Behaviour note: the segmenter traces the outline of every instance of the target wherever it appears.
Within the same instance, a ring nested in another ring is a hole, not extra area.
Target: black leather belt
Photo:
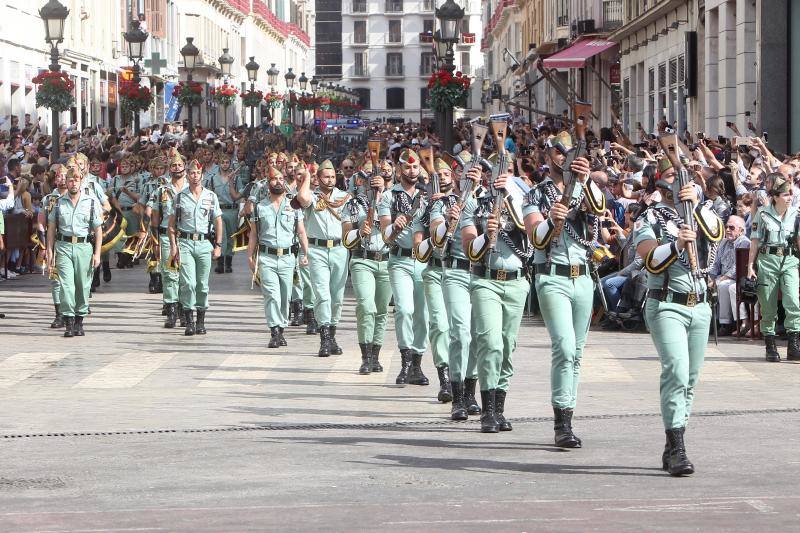
[[[123,211],[129,211],[133,209],[133,206],[128,206],[130,207],[120,207],[120,210]]]
[[[369,259],[371,260],[380,262],[388,260],[388,256],[389,254],[385,252],[371,251],[361,249],[351,250],[352,257],[357,258]]]
[[[179,238],[195,241],[207,240],[207,235],[199,233],[193,233],[179,232]]]
[[[232,209],[237,208],[237,204],[220,204],[220,209]]]
[[[694,293],[680,293],[667,290],[667,291],[660,289],[650,289],[647,294],[648,298],[654,299],[659,301],[666,302],[668,297],[670,298],[668,303],[675,303],[689,307],[693,307],[700,303],[704,303],[706,300],[706,295],[705,293],[698,295]]]
[[[428,265],[441,268],[443,265],[442,260],[438,258],[432,257],[428,260]]]
[[[167,235],[168,233],[168,228],[164,228],[160,227],[158,228],[157,229],[157,234],[161,236],[162,235]]]
[[[413,249],[408,249],[400,247],[397,247],[391,251],[391,255],[402,257],[414,257],[414,253]]]
[[[759,253],[779,256],[779,257],[792,255],[795,251],[794,247],[780,246],[763,246],[759,248]]]
[[[537,263],[535,267],[536,273],[539,274],[556,275],[571,278],[576,278],[587,274],[587,269],[586,265],[551,265],[548,267],[546,263]]]
[[[269,247],[265,245],[259,245],[259,251],[262,253],[266,253],[270,255],[274,255],[280,257],[285,255],[289,255],[291,252],[291,248],[275,248]]]
[[[76,236],[66,236],[61,234],[57,234],[57,240],[63,242],[67,242],[75,244],[78,243],[84,243],[89,242],[89,237],[87,236],[80,237]]]
[[[328,240],[323,239],[309,238],[308,240],[309,244],[326,248],[332,248],[340,245],[341,241],[340,239],[326,239]]]
[[[517,270],[511,271],[499,269],[490,269],[481,265],[472,265],[470,270],[472,274],[482,278],[488,278],[499,281],[509,281],[522,277],[522,270]]]
[[[449,259],[445,259],[443,263],[446,268],[453,268],[468,271],[470,271],[470,261],[456,258],[451,258]]]

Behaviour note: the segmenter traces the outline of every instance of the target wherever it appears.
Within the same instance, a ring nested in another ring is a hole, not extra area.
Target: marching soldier
[[[648,272],[648,297],[645,310],[648,325],[661,361],[661,380],[660,384],[661,410],[667,441],[662,458],[662,468],[674,476],[693,474],[694,468],[686,455],[684,435],[691,411],[694,393],[707,344],[712,311],[707,298],[705,278],[695,278],[687,250],[694,243],[697,250],[708,249],[712,260],[715,246],[723,236],[722,222],[712,210],[700,204],[691,211],[703,234],[698,235],[676,210],[672,185],[677,176],[669,160],[665,158],[659,162],[659,175],[656,185],[661,195],[661,201],[647,209],[636,221],[634,229],[635,244]],[[678,201],[697,204],[697,191],[691,182],[680,188]],[[783,194],[780,187],[771,192],[779,196]],[[698,265],[705,262],[705,258],[697,256]],[[791,202],[791,191],[784,206]]]
[[[48,255],[50,250],[47,246],[47,233],[49,213],[54,210],[59,198],[63,195],[67,193],[67,187],[66,178],[67,168],[62,165],[54,165],[53,170],[54,178],[53,182],[55,190],[43,197],[41,206],[42,206],[38,214],[38,233],[39,239],[46,251],[45,255],[48,266],[50,263]],[[55,318],[50,326],[53,329],[64,327],[64,320],[60,310],[61,292],[61,282],[57,274],[51,271],[50,279],[51,293],[55,309]]]
[[[315,303],[313,288],[311,283],[310,268],[307,266],[298,268],[300,281],[303,287],[303,294],[302,298],[303,310],[303,321],[306,325],[306,335],[315,335],[319,334],[319,326],[314,313]],[[311,190],[315,190],[319,185],[317,174],[319,169],[317,164],[313,162],[308,164],[308,168],[311,178]]]
[[[61,282],[60,307],[61,314],[64,318],[65,337],[84,336],[83,317],[88,314],[90,287],[93,269],[100,265],[100,254],[102,243],[102,224],[100,208],[96,199],[85,192],[81,185],[82,177],[79,171],[69,168],[66,178],[67,192],[59,198],[54,207],[48,214],[47,252],[49,272],[57,272]]]
[[[769,174],[766,181],[771,201],[768,205],[760,207],[753,218],[751,234],[751,244],[748,266],[748,277],[758,280],[758,299],[762,315],[760,325],[766,343],[766,361],[771,362],[780,362],[781,358],[776,346],[775,329],[778,293],[782,293],[782,301],[785,312],[784,324],[788,337],[787,360],[800,360],[800,344],[798,340],[800,329],[800,305],[798,301],[800,282],[798,278],[798,224],[800,224],[797,207],[792,205],[792,183],[779,173]],[[754,264],[758,266],[757,276]]]
[[[554,413],[555,446],[566,448],[580,448],[583,442],[572,431],[572,417],[576,404],[582,354],[589,328],[594,298],[594,284],[591,277],[590,260],[593,242],[597,241],[599,221],[596,217],[605,212],[605,196],[593,182],[587,180],[590,170],[588,160],[583,157],[576,158],[569,169],[580,183],[576,183],[568,207],[560,203],[565,188],[563,167],[567,152],[574,146],[569,132],[562,132],[548,141],[547,156],[552,175],[530,191],[524,208],[525,224],[535,249],[534,255],[536,292],[543,318],[552,342],[551,383],[551,401]],[[563,224],[563,231],[554,239],[555,227]]]
[[[161,156],[157,156],[150,161],[150,176],[142,183],[142,193],[139,198],[138,203],[143,214],[144,227],[145,231],[139,236],[143,240],[148,239],[147,229],[151,227],[152,223],[152,210],[149,206],[152,194],[159,188],[166,184],[167,180],[165,174],[167,170],[167,162],[165,157]],[[148,269],[150,279],[148,287],[148,291],[152,294],[163,292],[163,281],[159,266],[152,270]],[[158,226],[152,226],[154,229]],[[157,233],[155,237],[157,240]]]
[[[355,195],[346,205],[345,212],[349,218],[343,219],[342,228],[346,247],[351,250],[350,268],[353,288],[356,298],[356,316],[358,341],[362,356],[362,363],[359,369],[359,374],[369,374],[373,372],[382,372],[383,368],[379,361],[380,350],[383,344],[388,316],[388,306],[391,296],[388,269],[388,249],[381,236],[377,205],[386,185],[381,175],[373,174],[372,164],[368,161],[359,173],[354,174],[356,190]],[[367,187],[373,188],[368,195]],[[367,219],[371,212],[372,220]]]
[[[121,212],[126,222],[126,232],[128,236],[138,234],[140,227],[140,219],[135,209],[141,195],[140,183],[136,173],[134,159],[128,155],[119,162],[119,174],[112,179],[107,192],[108,196]],[[129,268],[133,266],[129,255],[121,253],[126,239],[121,239],[116,247],[118,259],[117,268]]]
[[[425,209],[424,192],[417,186],[421,170],[419,157],[413,150],[405,149],[400,154],[400,171],[399,182],[383,195],[378,210],[382,233],[390,246],[389,275],[395,306],[395,326],[402,366],[396,380],[396,384],[428,385],[429,381],[422,371],[421,362],[428,340],[428,317],[422,281],[423,264],[414,259],[411,224],[417,212]]]
[[[176,151],[171,156],[169,163],[169,170],[170,182],[158,188],[151,194],[147,205],[151,219],[151,230],[156,236],[158,242],[153,251],[159,261],[163,284],[162,295],[162,301],[166,311],[166,319],[164,327],[170,329],[174,328],[179,317],[186,327],[182,309],[178,309],[179,305],[179,272],[168,263],[172,254],[169,233],[169,215],[173,210],[173,202],[178,193],[188,188],[185,172],[185,164],[183,159]]]
[[[349,195],[335,187],[336,176],[333,164],[328,159],[321,164],[317,173],[319,187],[312,192],[310,176],[304,171],[298,178],[298,193],[295,199],[296,205],[304,209],[304,216],[309,246],[309,270],[315,301],[315,317],[318,322],[321,339],[318,356],[326,357],[332,354],[339,355],[343,353],[336,340],[336,327],[339,322],[347,274],[347,250],[341,244],[341,223],[344,204],[349,199]]]
[[[179,294],[186,325],[184,335],[206,334],[204,319],[208,307],[209,277],[212,258],[216,259],[221,255],[222,215],[216,194],[202,186],[202,167],[196,159],[188,163],[188,189],[178,193],[174,199],[169,221],[170,257],[170,264],[173,268],[177,263],[180,267],[180,277]],[[195,325],[194,314],[197,310],[197,321]]]
[[[231,156],[223,153],[219,158],[219,166],[215,166],[216,171],[207,173],[204,186],[217,194],[223,214],[224,234],[220,236],[223,243],[222,255],[217,259],[216,273],[232,273],[233,240],[230,236],[238,230],[239,208],[239,201],[242,196],[239,191],[243,189],[239,168],[232,168]]]
[[[308,244],[304,228],[302,212],[293,208],[288,197],[283,177],[277,170],[271,169],[269,180],[269,195],[256,205],[250,220],[250,238],[248,246],[248,257],[251,270],[258,273],[264,301],[265,314],[271,337],[267,348],[274,348],[287,345],[284,335],[284,329],[288,323],[289,301],[291,295],[293,274],[295,267],[295,257],[293,246],[297,234],[302,250],[300,266],[307,266]]]
[[[110,212],[111,206],[108,197],[105,192],[105,188],[99,176],[90,172],[92,166],[86,155],[79,151],[75,156],[67,161],[67,166],[73,166],[80,171],[82,178],[82,186],[85,192],[94,196],[98,201],[103,213]],[[109,282],[111,279],[110,267],[106,255],[105,259],[101,256],[103,271],[103,277],[105,282]],[[101,269],[97,268],[94,272],[90,292],[94,292],[100,283],[99,277]]]
[[[296,257],[297,261],[292,279],[292,289],[289,314],[290,320],[289,326],[299,326],[304,324],[305,313],[303,303],[304,290],[311,292],[311,287],[305,288],[301,274],[301,270],[308,270],[304,267],[301,267],[299,249],[300,245],[298,236],[295,236],[295,240],[292,247],[292,250]],[[297,187],[296,176],[300,169],[300,162],[295,155],[290,164],[284,177],[287,190],[287,197],[290,201],[297,195]],[[307,260],[303,263],[307,266]]]

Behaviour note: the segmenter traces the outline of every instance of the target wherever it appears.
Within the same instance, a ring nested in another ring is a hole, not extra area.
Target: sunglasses
[[[346,170],[351,170],[355,168],[352,166],[343,166],[345,167],[341,167]]]
[[[734,230],[738,229],[738,227],[734,225],[726,225],[725,228],[727,229]]]

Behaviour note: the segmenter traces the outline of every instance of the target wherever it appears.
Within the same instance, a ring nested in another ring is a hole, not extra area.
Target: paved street
[[[251,290],[241,254],[232,275],[213,275],[207,336],[189,338],[161,327],[160,295],[147,295],[144,270],[113,271],[114,279],[93,297],[86,338],[66,339],[48,327],[53,310],[44,278],[33,275],[0,284],[0,354],[0,430],[3,464],[0,474],[0,531],[263,531],[267,530],[534,531],[687,531],[787,531],[797,528],[800,417],[796,399],[800,364],[764,364],[761,344],[726,339],[709,348],[686,441],[697,475],[675,480],[659,470],[664,437],[658,410],[658,360],[648,335],[592,331],[587,346],[575,429],[586,447],[564,452],[553,447],[549,400],[549,339],[537,318],[524,319],[506,411],[515,431],[493,435],[479,434],[477,421],[450,423],[449,406],[436,403],[435,371],[428,355],[423,368],[433,384],[428,387],[394,385],[399,362],[391,323],[382,359],[386,372],[360,377],[352,298],[348,298],[338,337],[345,355],[317,358],[318,338],[306,336],[301,328],[287,328],[287,348],[269,351],[260,294]]]

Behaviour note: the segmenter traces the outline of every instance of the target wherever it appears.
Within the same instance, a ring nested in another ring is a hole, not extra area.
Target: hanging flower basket
[[[274,92],[269,92],[264,98],[270,108],[275,109],[281,106],[284,99],[284,96],[278,93]]]
[[[261,101],[264,97],[263,92],[256,90],[252,91],[248,91],[241,94],[242,102],[243,106],[248,107],[255,107],[259,106]]]
[[[319,101],[319,107],[324,111],[329,111],[331,108],[331,100],[328,98],[323,97],[318,99]]]
[[[183,106],[194,106],[202,104],[203,100],[203,86],[198,82],[187,82],[181,81],[173,88],[173,96],[177,98],[179,103]]]
[[[222,86],[210,89],[210,93],[213,99],[221,105],[226,107],[233,104],[239,94],[239,90],[235,87],[224,83]]]
[[[317,98],[313,97],[300,97],[298,100],[298,108],[302,110],[310,110],[317,109],[318,105]]]
[[[36,102],[36,106],[50,109],[55,112],[60,112],[68,110],[74,105],[74,97],[72,93],[75,86],[66,72],[58,72],[46,71],[33,78],[33,83],[37,84]]]
[[[432,109],[442,112],[450,108],[463,106],[469,93],[470,81],[468,77],[459,72],[452,74],[446,70],[442,69],[433,73],[429,79],[428,83],[429,95],[429,104]]]
[[[119,94],[121,98],[123,112],[136,113],[148,110],[154,102],[154,98],[150,89],[140,85],[129,84],[120,87]]]

